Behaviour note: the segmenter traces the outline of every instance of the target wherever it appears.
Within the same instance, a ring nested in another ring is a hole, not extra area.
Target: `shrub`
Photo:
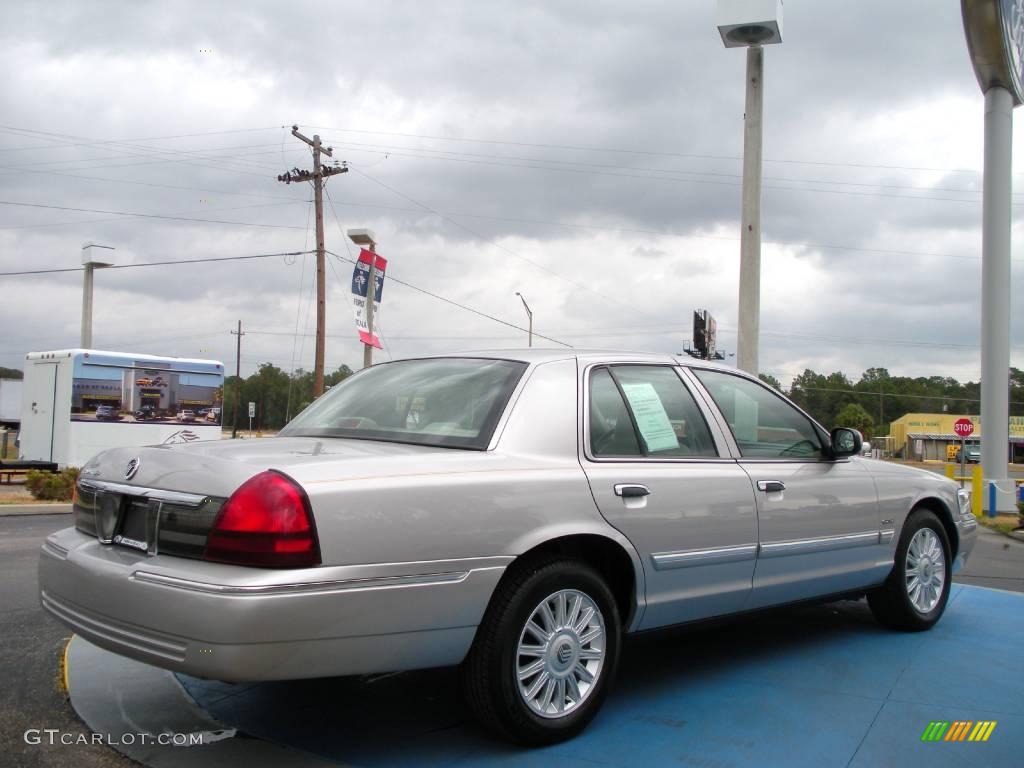
[[[26,487],[34,498],[42,500],[71,501],[74,487],[80,472],[79,468],[69,467],[57,473],[53,473],[34,470],[28,471],[26,479]]]

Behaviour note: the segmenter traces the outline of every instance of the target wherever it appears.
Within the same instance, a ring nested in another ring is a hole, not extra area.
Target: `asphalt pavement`
[[[89,744],[49,744],[47,734],[41,734],[41,744],[26,744],[25,732],[30,729],[56,729],[73,737],[91,738],[91,734],[68,705],[61,679],[61,660],[70,632],[43,613],[38,600],[37,563],[39,547],[47,535],[70,524],[70,516],[65,514],[0,517],[0,634],[3,638],[0,652],[0,765],[33,768],[44,766],[81,766],[85,768],[119,768],[136,765],[108,747]]]
[[[89,731],[77,718],[69,706],[60,679],[61,658],[70,633],[42,612],[38,602],[37,561],[39,547],[47,535],[70,524],[68,514],[0,515],[0,629],[5,641],[0,647],[0,677],[4,682],[0,696],[0,764],[26,767],[75,765],[90,768],[135,765],[107,747],[83,743],[67,744],[26,744],[25,733],[28,729],[58,729],[63,733],[88,738]],[[967,567],[954,578],[957,582],[1024,593],[1024,543],[980,527],[978,544]]]

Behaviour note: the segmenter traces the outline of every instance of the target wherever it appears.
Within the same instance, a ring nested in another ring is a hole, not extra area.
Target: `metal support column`
[[[995,482],[1001,492],[997,494],[999,510],[1013,511],[1015,507],[1014,484],[1008,477],[1008,437],[1009,339],[1010,323],[1012,148],[1013,97],[1006,89],[996,86],[985,92],[982,264],[981,391],[981,458],[986,480]]]
[[[763,100],[763,48],[757,44],[747,47],[747,58],[741,225],[741,249],[739,287],[737,367],[756,376],[759,371],[759,340],[761,256],[761,216]]]

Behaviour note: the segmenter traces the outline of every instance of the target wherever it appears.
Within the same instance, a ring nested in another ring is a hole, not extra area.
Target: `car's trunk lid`
[[[271,468],[300,480],[327,474],[336,479],[383,474],[382,461],[386,459],[389,471],[403,465],[418,466],[425,455],[434,454],[455,458],[465,452],[449,449],[348,439],[295,437],[248,440],[223,440],[159,446],[109,449],[89,462],[82,470],[73,507],[76,528],[98,538],[101,542],[142,552],[201,558],[216,517],[228,497],[249,478]]]

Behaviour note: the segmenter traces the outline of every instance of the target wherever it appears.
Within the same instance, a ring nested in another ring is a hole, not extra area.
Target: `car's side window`
[[[601,368],[592,373],[590,379],[590,411],[589,416],[591,453],[596,457],[626,456],[631,457],[642,455],[635,431],[621,395],[607,368]]]
[[[743,457],[759,458],[818,459],[824,458],[821,436],[810,420],[803,414],[765,386],[740,376],[706,369],[691,369],[708,391],[727,421]]]
[[[672,368],[664,366],[621,365],[597,369],[591,374],[590,423],[590,452],[596,457],[618,456],[679,457],[708,456],[717,457],[717,450],[706,422],[691,394]]]

